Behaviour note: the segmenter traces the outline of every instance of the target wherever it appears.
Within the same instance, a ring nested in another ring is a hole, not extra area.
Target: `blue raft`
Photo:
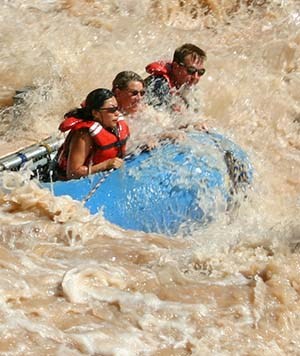
[[[244,190],[251,180],[252,174],[251,165],[244,151],[231,141],[219,134],[194,132],[188,135],[185,141],[178,143],[165,143],[150,152],[144,152],[127,160],[122,168],[109,173],[100,173],[79,180],[61,181],[54,182],[52,188],[55,196],[68,195],[77,200],[82,201],[92,214],[102,213],[107,220],[123,228],[170,235],[178,233],[186,234],[198,224],[202,225],[212,220],[220,212],[226,211],[229,207],[235,194]],[[50,187],[50,182],[43,185]]]

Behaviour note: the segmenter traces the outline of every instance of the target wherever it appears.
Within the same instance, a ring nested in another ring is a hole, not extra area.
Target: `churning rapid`
[[[185,1],[139,0],[1,0],[1,21],[0,154],[34,143],[50,135],[57,135],[57,128],[65,112],[81,103],[88,92],[98,87],[110,87],[115,74],[124,70],[132,70],[145,77],[145,66],[154,60],[171,58],[175,48],[186,42],[198,45],[207,52],[206,73],[193,93],[195,113],[185,118],[188,123],[200,118],[212,129],[233,140],[247,152],[253,166],[253,182],[245,200],[231,213],[220,213],[214,222],[206,226],[194,228],[189,236],[168,236],[123,230],[105,220],[102,215],[91,215],[81,204],[66,197],[53,197],[50,191],[40,188],[37,181],[29,179],[30,171],[26,168],[20,173],[6,173],[1,176],[0,209],[0,308],[1,322],[0,355],[114,355],[118,356],[255,355],[294,355],[300,353],[300,225],[299,221],[300,201],[300,105],[300,4],[298,0],[189,0]],[[136,131],[164,132],[172,128],[172,120],[161,114],[154,116],[149,113],[134,123]],[[12,107],[14,92],[27,86],[34,87],[19,107]]]

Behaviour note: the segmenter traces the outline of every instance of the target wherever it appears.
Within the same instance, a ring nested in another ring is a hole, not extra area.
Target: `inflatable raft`
[[[82,202],[93,214],[101,213],[109,221],[123,228],[171,235],[179,233],[186,234],[198,224],[205,224],[215,218],[219,213],[228,210],[235,194],[245,191],[252,178],[252,168],[247,156],[241,148],[220,134],[195,132],[188,135],[187,139],[179,143],[166,142],[150,152],[143,152],[126,160],[123,168],[107,173],[99,173],[88,177],[75,180],[44,183],[43,186],[51,189],[56,196],[67,195]]]

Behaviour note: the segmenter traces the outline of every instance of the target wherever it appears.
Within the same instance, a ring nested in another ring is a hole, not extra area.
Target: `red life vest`
[[[169,85],[170,89],[175,88],[175,84],[172,79],[172,72],[171,70],[172,64],[171,62],[161,61],[157,61],[159,62],[154,62],[147,65],[145,69],[147,73],[148,73],[155,76],[160,76],[164,77],[167,81]]]
[[[58,162],[59,170],[65,172],[67,167],[68,154],[70,141],[72,136],[75,131],[86,128],[89,132],[94,144],[94,149],[90,157],[87,157],[85,165],[94,165],[115,157],[123,158],[125,156],[126,146],[126,142],[130,135],[128,126],[123,117],[120,116],[117,123],[116,133],[111,132],[102,127],[100,123],[93,121],[83,121],[82,119],[74,117],[68,117],[60,124],[59,129],[60,131],[65,132],[71,130],[62,146],[60,148],[58,152]]]

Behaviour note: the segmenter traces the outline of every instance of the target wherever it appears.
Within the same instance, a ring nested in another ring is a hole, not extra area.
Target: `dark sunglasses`
[[[116,106],[112,107],[106,108],[101,108],[97,111],[107,111],[109,113],[114,113],[120,109]]]
[[[138,91],[140,90],[128,90],[131,94],[133,96],[137,96],[139,93],[142,97],[143,96],[145,95],[145,91],[144,90]]]
[[[203,68],[199,69],[195,69],[197,68],[190,66],[191,67],[187,67],[184,63],[179,63],[179,65],[185,68],[187,73],[187,74],[192,75],[193,75],[197,72],[199,76],[203,76],[205,73],[207,71]]]

